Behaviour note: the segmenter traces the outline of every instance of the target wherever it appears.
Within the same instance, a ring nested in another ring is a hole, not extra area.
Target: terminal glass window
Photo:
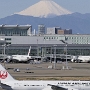
[[[11,40],[11,38],[5,38],[5,40]]]
[[[3,36],[1,35],[10,36],[27,36],[27,34],[28,28],[25,28],[21,27],[23,28],[15,27],[1,27],[0,30],[0,35]]]

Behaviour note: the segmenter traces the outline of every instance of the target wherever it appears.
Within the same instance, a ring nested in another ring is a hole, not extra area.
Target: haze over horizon
[[[0,4],[0,12],[3,12],[1,13],[0,14],[0,18],[5,18],[3,17],[10,16],[12,14],[17,13],[15,12],[19,12],[27,8],[40,1],[41,0],[36,0],[30,1],[32,0],[27,0],[27,3],[26,0],[19,1],[17,0],[14,1],[10,0],[8,1],[4,0],[0,0],[1,1]],[[90,5],[90,0],[67,0],[69,1],[65,0],[52,0],[61,6],[62,7],[72,12],[86,13],[90,13],[90,9],[89,11],[90,6],[89,3]]]

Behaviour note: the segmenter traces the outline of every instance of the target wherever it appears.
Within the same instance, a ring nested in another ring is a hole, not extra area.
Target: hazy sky
[[[0,0],[0,18],[3,18],[10,15],[16,13],[14,12],[19,12],[23,10],[24,9],[25,9],[34,4],[40,1],[41,0]],[[90,13],[90,0],[52,0],[54,1],[60,5],[61,6],[72,12],[88,13]]]

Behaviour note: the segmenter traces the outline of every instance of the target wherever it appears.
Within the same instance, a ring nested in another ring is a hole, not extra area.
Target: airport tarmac
[[[47,63],[33,64],[10,64],[8,63],[4,65],[2,62],[2,66],[3,64],[7,69],[10,74],[14,77],[18,79],[25,77],[23,78],[28,78],[32,77],[30,78],[41,77],[90,77],[90,64],[88,63],[68,63],[68,65],[69,69],[67,69],[69,70],[65,69],[66,64],[64,63],[57,63],[56,65],[53,63]],[[14,69],[16,69],[17,68],[21,71],[19,72],[15,72]],[[56,68],[53,68],[54,67]]]
[[[23,63],[19,64],[21,63],[17,64],[13,64],[5,63],[7,64],[1,63],[6,69],[7,67],[7,71],[15,78],[19,80],[90,80],[90,64],[88,63],[69,63],[67,64],[69,68],[70,69],[65,69],[66,63],[65,65],[65,61],[64,63],[58,63],[56,64],[52,63],[48,63],[32,64],[21,64]],[[21,71],[19,72],[17,72],[13,70],[18,69]],[[0,90],[2,90],[1,88]]]

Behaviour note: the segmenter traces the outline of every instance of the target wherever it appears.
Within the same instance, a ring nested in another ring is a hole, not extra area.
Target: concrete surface
[[[20,80],[24,79],[22,80],[30,79],[45,80],[43,79],[47,80],[45,79],[53,80],[51,79],[58,80],[90,80],[90,64],[88,63],[68,63],[68,65],[69,69],[67,69],[69,70],[65,69],[66,64],[64,63],[57,63],[56,66],[55,70],[54,68],[53,68],[55,64],[53,63],[48,63],[32,64],[12,64],[6,63],[8,64],[1,63],[2,65],[6,67],[8,72],[15,78]],[[19,72],[15,72],[14,69],[16,69],[17,68],[21,71]],[[1,88],[0,90],[2,90]]]

